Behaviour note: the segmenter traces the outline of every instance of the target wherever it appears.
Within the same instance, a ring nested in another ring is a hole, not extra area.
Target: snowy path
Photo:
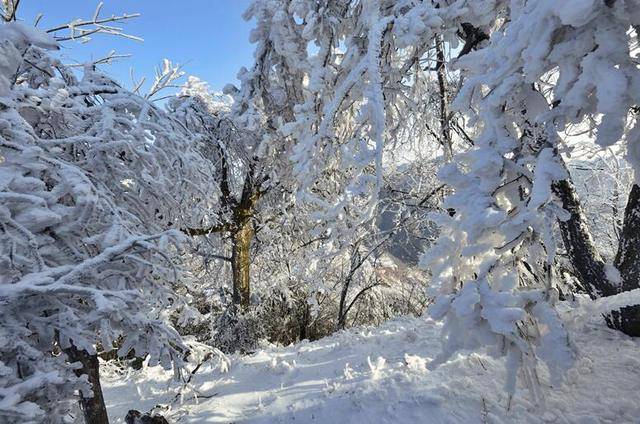
[[[587,319],[585,309],[575,309],[564,313],[580,356],[574,369],[570,371],[563,386],[548,391],[545,407],[536,407],[526,399],[527,393],[521,388],[507,412],[508,399],[503,391],[504,377],[502,361],[478,354],[462,355],[432,371],[426,369],[425,364],[439,353],[438,325],[428,320],[404,318],[394,320],[378,328],[349,330],[315,342],[282,348],[267,348],[247,357],[233,357],[229,372],[225,373],[203,367],[194,380],[194,385],[203,396],[211,396],[196,403],[189,394],[183,405],[175,404],[168,416],[172,422],[187,423],[472,423],[640,423],[640,343],[607,329],[598,318]],[[157,404],[166,403],[174,396],[169,374],[155,368],[128,378],[106,378],[104,384],[105,394],[113,422],[121,422],[128,409],[149,409]],[[548,379],[543,371],[541,376],[545,383]]]

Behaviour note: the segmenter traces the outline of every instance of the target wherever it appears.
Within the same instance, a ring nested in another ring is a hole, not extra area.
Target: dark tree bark
[[[352,247],[350,267],[349,272],[342,283],[337,320],[337,329],[340,330],[345,328],[346,324],[347,313],[348,313],[346,304],[348,291],[355,273],[362,263],[360,262],[359,243],[357,243]]]
[[[346,319],[347,315],[345,311],[346,307],[346,298],[348,291],[350,283],[350,279],[348,279],[343,282],[340,298],[338,314],[337,330],[344,329],[346,325]]]
[[[624,220],[619,242],[619,247],[614,262],[622,278],[620,292],[628,291],[640,288],[640,186],[633,184],[625,210]],[[607,320],[610,326],[617,329],[631,336],[640,337],[640,304],[621,308],[619,312],[615,310]]]
[[[352,246],[350,254],[350,264],[349,271],[342,283],[338,314],[337,327],[338,330],[346,328],[346,320],[349,312],[354,303],[353,301],[347,306],[347,296],[352,282],[359,268],[365,263],[368,258],[382,243],[379,244],[363,256],[360,252],[360,246],[361,240],[357,240]]]
[[[459,54],[458,57],[461,57],[476,49],[480,44],[482,42],[489,39],[489,35],[484,32],[478,28],[469,23],[462,23],[461,25],[462,31],[458,31],[458,36],[464,41],[464,45]]]
[[[299,328],[299,340],[301,341],[309,338],[308,335],[308,328],[311,315],[310,312],[310,307],[308,303],[304,301],[300,308],[302,310]]]
[[[604,296],[610,296],[617,293],[617,289],[606,279],[605,264],[594,244],[575,188],[570,179],[554,182],[553,187],[554,194],[561,200],[563,208],[570,214],[570,219],[566,221],[560,221],[559,224],[565,248],[570,261],[586,293],[593,299]]]
[[[451,161],[453,156],[451,132],[448,99],[448,93],[446,73],[445,60],[444,43],[441,36],[437,36],[435,39],[436,55],[436,64],[435,69],[436,71],[440,97],[439,101],[440,113],[440,138],[447,162]]]
[[[622,290],[627,291],[635,289],[640,287],[640,186],[633,184],[625,210],[623,225],[620,236],[618,249],[614,263],[617,268],[624,277],[622,283]]]
[[[614,263],[620,274],[622,280],[620,284],[616,284],[609,281],[604,268],[605,264],[594,244],[575,188],[570,180],[563,180],[554,183],[553,188],[555,194],[562,202],[564,209],[570,213],[570,219],[559,223],[565,247],[571,263],[583,287],[591,298],[611,296],[640,287],[640,187],[634,184],[630,192],[625,212],[625,216],[618,249]],[[640,305],[624,307],[605,316],[606,321],[609,327],[621,331],[630,336],[640,337]]]
[[[86,424],[109,424],[109,421],[99,378],[99,363],[97,355],[89,355],[86,351],[77,349],[74,345],[69,348],[64,350],[70,363],[79,362],[83,366],[79,369],[75,370],[76,376],[87,375],[89,383],[91,384],[92,396],[87,397],[80,393],[80,404]]]

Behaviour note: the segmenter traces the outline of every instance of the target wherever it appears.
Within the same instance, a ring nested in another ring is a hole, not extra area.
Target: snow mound
[[[511,401],[504,390],[505,376],[504,360],[477,353],[460,354],[431,371],[427,364],[440,353],[439,324],[429,319],[401,318],[393,320],[377,328],[356,328],[313,342],[304,342],[288,347],[268,346],[249,356],[232,356],[229,371],[225,373],[211,366],[203,366],[193,378],[191,390],[175,401],[178,384],[171,380],[172,375],[159,368],[148,368],[127,376],[107,375],[103,385],[112,422],[121,422],[129,409],[148,410],[157,405],[170,405],[165,414],[171,422],[182,423],[539,423],[634,423],[640,416],[640,404],[635,396],[640,390],[640,342],[608,329],[594,311],[593,303],[581,298],[575,305],[561,304],[562,314],[579,354],[576,364],[560,387],[550,387],[548,374],[543,368],[539,376],[547,395],[544,406],[532,404],[525,389],[520,388]]]

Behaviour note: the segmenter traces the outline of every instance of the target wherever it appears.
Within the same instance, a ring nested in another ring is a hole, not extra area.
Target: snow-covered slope
[[[523,387],[510,403],[503,389],[505,375],[503,362],[478,353],[463,354],[431,371],[425,366],[440,352],[439,325],[427,319],[402,318],[391,321],[380,327],[352,329],[312,343],[307,342],[285,348],[267,347],[249,356],[232,356],[229,371],[225,373],[204,365],[191,382],[201,397],[197,402],[192,392],[186,393],[183,404],[176,400],[165,414],[172,422],[187,423],[542,423],[640,423],[640,342],[608,329],[589,308],[563,306],[563,315],[578,351],[579,359],[561,387],[550,387],[544,370],[539,374],[546,391],[545,405],[534,405]],[[168,405],[175,396],[176,384],[171,381],[171,375],[157,368],[150,368],[127,377],[112,375],[106,377],[103,385],[112,422],[121,422],[129,409],[148,410],[158,404]]]

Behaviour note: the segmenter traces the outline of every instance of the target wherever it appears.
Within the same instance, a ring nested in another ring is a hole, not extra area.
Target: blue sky
[[[124,13],[142,13],[141,17],[120,24],[128,33],[145,39],[143,43],[106,35],[94,35],[90,43],[82,44],[71,41],[63,43],[62,56],[66,62],[86,61],[91,58],[101,58],[114,48],[118,54],[131,54],[132,57],[101,68],[109,74],[114,76],[126,86],[131,86],[130,69],[134,69],[136,77],[146,76],[148,81],[152,77],[154,68],[165,58],[184,65],[184,69],[188,75],[195,75],[208,82],[214,90],[220,90],[227,83],[236,83],[236,74],[242,66],[250,67],[252,63],[253,47],[249,42],[249,34],[252,24],[243,20],[241,16],[250,3],[250,0],[184,0],[178,1],[156,0],[104,0],[102,16]],[[39,26],[45,30],[76,18],[91,18],[98,1],[86,0],[22,0],[17,17],[31,24],[38,13],[45,14]]]

